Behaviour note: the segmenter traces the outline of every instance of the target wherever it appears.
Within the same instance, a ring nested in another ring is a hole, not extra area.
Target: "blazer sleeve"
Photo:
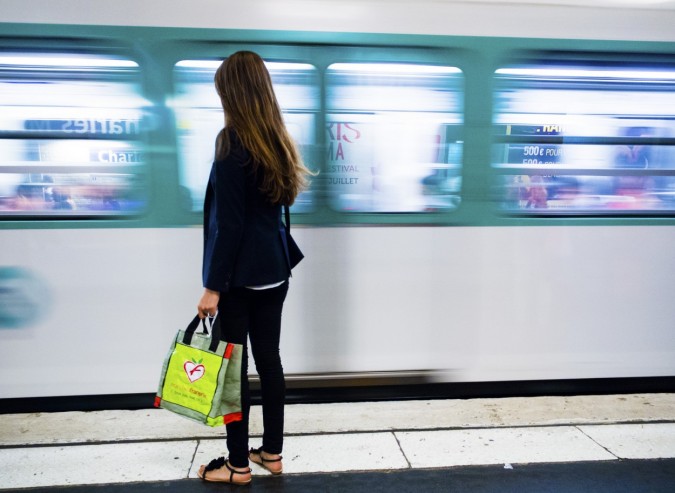
[[[211,204],[205,204],[205,209],[209,206],[208,224],[205,224],[205,237],[203,282],[205,287],[214,291],[227,292],[239,250],[244,227],[245,213],[246,166],[246,158],[242,152],[231,152],[225,160],[214,162],[210,178]]]

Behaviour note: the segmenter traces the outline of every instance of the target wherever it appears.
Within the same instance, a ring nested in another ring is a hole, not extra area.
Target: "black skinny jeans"
[[[262,398],[263,420],[263,451],[273,454],[281,454],[283,443],[285,380],[279,352],[282,307],[288,291],[288,281],[277,287],[263,290],[253,290],[245,288],[235,288],[221,296],[218,308],[224,339],[229,342],[242,344],[244,348],[242,363],[242,387],[241,391],[243,420],[226,425],[229,462],[233,467],[246,467],[248,463],[248,441],[250,402],[250,394],[248,378],[248,365],[247,334],[250,341],[252,354],[260,380]]]

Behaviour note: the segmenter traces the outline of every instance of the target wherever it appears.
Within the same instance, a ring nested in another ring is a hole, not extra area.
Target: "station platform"
[[[318,491],[340,492],[417,491],[554,491],[671,492],[675,483],[675,394],[618,395],[377,402],[287,405],[283,476],[275,477],[253,464],[253,483],[244,487],[202,482],[196,476],[199,465],[226,454],[223,428],[209,428],[162,410],[78,412],[0,415],[0,491],[63,492],[87,492],[102,493],[144,491],[177,492],[238,490],[261,492]],[[261,409],[254,405],[251,415],[251,447],[259,446],[262,424]]]

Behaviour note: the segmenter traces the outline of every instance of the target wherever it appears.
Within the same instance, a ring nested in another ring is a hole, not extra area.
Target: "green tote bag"
[[[201,320],[196,316],[185,330],[179,330],[172,344],[163,366],[159,387],[155,401],[155,407],[162,408],[210,426],[219,426],[242,419],[241,400],[241,366],[243,346],[222,341],[219,316],[211,323],[211,334],[209,335],[205,321],[202,321],[204,333],[195,332]]]

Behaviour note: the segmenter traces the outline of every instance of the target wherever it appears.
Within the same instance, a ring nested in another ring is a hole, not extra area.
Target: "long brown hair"
[[[307,175],[311,173],[304,165],[295,143],[287,131],[277,99],[274,92],[270,75],[262,59],[255,52],[241,51],[233,54],[223,61],[215,75],[215,88],[220,97],[225,116],[225,128],[219,133],[216,143],[216,158],[221,159],[227,156],[230,150],[229,129],[233,130],[251,155],[253,167],[261,166],[264,170],[260,189],[268,198],[271,203],[292,205],[298,193],[308,185]]]

